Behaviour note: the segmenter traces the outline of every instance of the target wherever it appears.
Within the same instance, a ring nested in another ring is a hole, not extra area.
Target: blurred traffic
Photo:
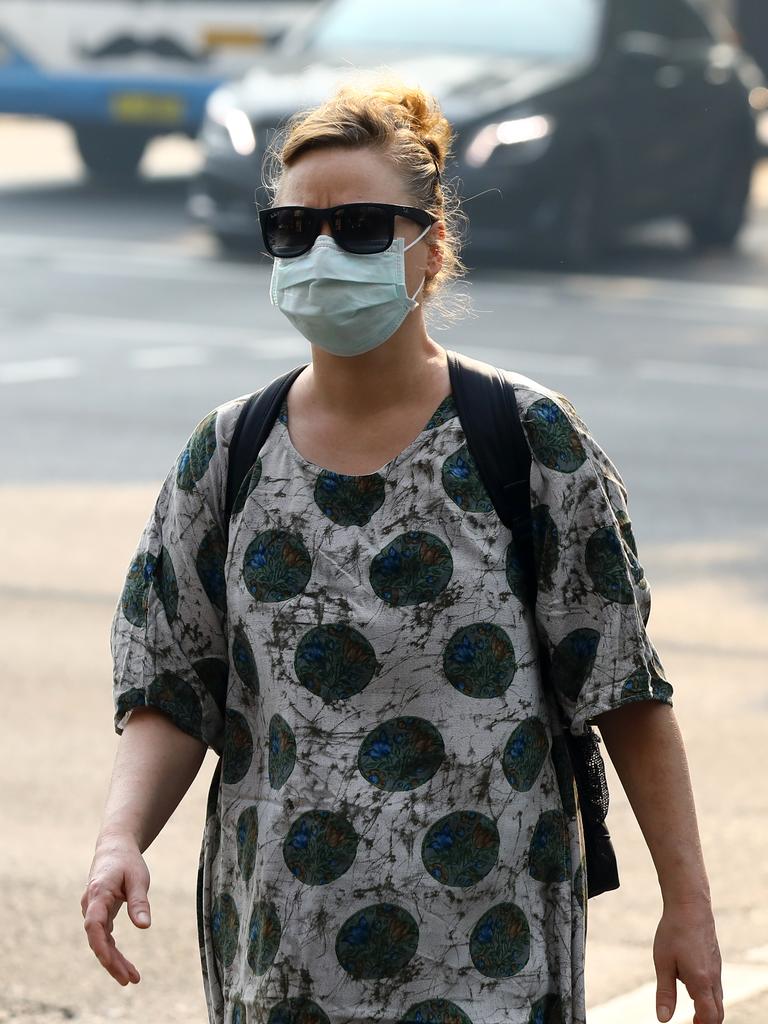
[[[682,219],[697,246],[732,246],[744,224],[754,163],[768,147],[768,89],[758,61],[767,61],[768,5],[742,0],[729,6],[710,0],[527,0],[511,4],[504,0],[428,0],[414,7],[408,0],[308,0],[153,3],[151,10],[129,0],[105,4],[87,0],[4,0],[0,7],[0,111],[57,118],[71,126],[83,162],[94,178],[120,183],[137,173],[148,142],[157,135],[176,131],[198,139],[203,163],[189,190],[188,213],[209,229],[225,251],[260,250],[257,210],[270,202],[263,171],[270,145],[290,115],[325,98],[342,79],[385,67],[433,91],[456,130],[455,146],[445,177],[453,180],[469,221],[464,253],[472,258],[513,259],[575,269],[586,268],[631,225],[672,216]]]

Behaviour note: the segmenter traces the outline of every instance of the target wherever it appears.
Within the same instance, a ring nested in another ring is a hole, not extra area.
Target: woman
[[[541,511],[535,622],[514,594],[504,568],[511,537],[486,498],[453,402],[445,350],[426,333],[422,306],[460,269],[451,200],[440,179],[453,136],[433,99],[396,81],[369,90],[346,86],[324,105],[293,117],[278,155],[272,211],[261,214],[265,243],[275,255],[270,297],[311,343],[312,363],[297,377],[235,503],[226,550],[223,518],[229,442],[246,395],[221,404],[198,424],[162,487],[133,559],[112,626],[118,762],[82,906],[90,945],[104,967],[123,985],[140,977],[111,939],[112,921],[123,900],[136,926],[148,925],[148,871],[142,856],[194,778],[208,746],[221,754],[211,787],[198,876],[199,939],[207,1005],[211,1022],[471,1022],[481,1024],[584,1024],[584,962],[587,904],[579,819],[564,812],[574,798],[573,778],[559,774],[552,751],[561,734],[556,710],[541,685],[535,634],[566,651],[574,672],[556,697],[574,733],[597,720],[657,865],[665,906],[654,947],[659,1021],[672,1015],[678,976],[696,998],[697,1024],[723,1021],[719,953],[682,744],[671,708],[671,689],[645,630],[651,594],[635,555],[623,481],[566,398],[522,376],[514,388],[532,452],[531,501]],[[617,544],[623,599],[607,598],[600,568],[585,562],[584,546],[597,531],[609,531]],[[381,202],[401,209],[361,215],[359,207],[330,215],[329,207]],[[572,640],[592,636],[588,657]]]

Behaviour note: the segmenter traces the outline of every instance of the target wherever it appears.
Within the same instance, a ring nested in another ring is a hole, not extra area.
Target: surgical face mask
[[[401,325],[409,313],[420,304],[415,299],[425,282],[425,277],[412,297],[408,297],[405,281],[405,252],[420,241],[430,229],[430,224],[407,248],[402,237],[394,238],[391,246],[383,252],[365,255],[350,253],[340,247],[330,235],[319,235],[310,251],[295,258],[274,258],[270,289],[271,300],[309,341],[335,355],[352,356],[364,353],[385,342]]]

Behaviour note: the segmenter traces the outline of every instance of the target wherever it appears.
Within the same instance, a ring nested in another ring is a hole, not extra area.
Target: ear
[[[445,225],[443,220],[438,220],[433,224],[430,232],[425,238],[429,248],[429,254],[426,266],[426,274],[429,279],[437,275],[443,266],[443,255],[441,247],[436,243],[445,239],[446,235]]]

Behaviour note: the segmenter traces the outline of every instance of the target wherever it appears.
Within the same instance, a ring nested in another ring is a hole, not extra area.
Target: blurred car
[[[470,224],[465,251],[542,257],[575,267],[587,265],[624,225],[669,215],[684,217],[698,243],[730,244],[743,225],[756,149],[755,115],[747,96],[763,82],[758,67],[688,0],[497,0],[388,0],[327,0],[299,30],[289,33],[250,73],[210,95],[200,136],[205,164],[190,188],[189,211],[209,226],[225,247],[259,246],[256,208],[270,203],[261,175],[265,147],[287,115],[323,101],[348,74],[384,66],[435,94],[456,132],[455,156],[445,173],[455,178]]]
[[[1,0],[0,5],[0,112],[56,118],[72,126],[80,154],[90,173],[101,178],[123,180],[135,174],[146,145],[156,135],[178,131],[193,137],[199,130],[206,98],[216,86],[251,67],[258,54],[310,13],[316,0],[178,0],[70,0]]]

